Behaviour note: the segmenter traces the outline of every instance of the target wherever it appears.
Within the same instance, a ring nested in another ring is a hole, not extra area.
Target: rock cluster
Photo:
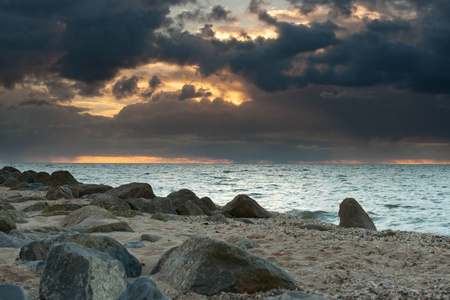
[[[22,197],[0,199],[0,248],[20,248],[19,259],[38,270],[42,269],[39,292],[40,299],[167,299],[150,276],[142,276],[142,265],[126,248],[138,249],[145,246],[144,241],[155,243],[162,238],[156,235],[143,234],[140,241],[132,241],[123,245],[111,237],[89,234],[96,232],[133,231],[127,222],[121,221],[116,217],[133,217],[137,215],[152,214],[151,218],[163,221],[184,219],[180,216],[205,216],[205,224],[227,224],[231,217],[253,225],[253,220],[271,218],[272,214],[247,195],[238,195],[221,209],[208,197],[199,198],[192,190],[182,189],[163,197],[156,196],[148,183],[130,183],[115,188],[105,185],[79,183],[67,170],[50,173],[30,171],[21,172],[13,167],[4,167],[0,172],[0,185],[14,189],[39,189],[47,192],[46,198]],[[234,245],[204,236],[191,236],[182,244],[163,254],[151,274],[157,274],[159,278],[183,293],[196,293],[210,296],[222,293],[244,293],[248,294],[280,288],[290,290],[297,289],[297,282],[277,265],[247,251],[261,246],[257,243],[244,238]],[[354,199],[345,199],[340,206],[341,227],[360,227],[376,230],[371,219]],[[30,229],[17,229],[16,223],[26,222],[29,213],[45,216],[65,215],[59,226]],[[10,285],[0,285],[0,294],[11,295],[15,299],[29,299],[29,295],[21,287]],[[291,292],[273,299],[297,299],[301,296],[307,299],[322,299],[313,295]],[[54,203],[55,200],[80,198],[90,204]],[[22,203],[30,200],[39,201],[18,212],[12,203]],[[135,278],[131,283],[127,278]]]

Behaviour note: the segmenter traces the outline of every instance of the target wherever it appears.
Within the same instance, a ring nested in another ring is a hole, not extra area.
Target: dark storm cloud
[[[121,79],[117,81],[113,87],[112,92],[116,99],[120,99],[132,96],[138,94],[140,90],[137,85],[138,81],[139,81],[139,77],[135,76],[132,76],[129,78],[125,76],[121,78]]]
[[[213,29],[212,30],[213,25],[211,24],[205,24],[203,28],[200,29],[202,37],[207,38],[213,38],[215,35],[215,33]]]
[[[354,8],[354,0],[287,0],[292,4],[299,8],[302,13],[307,14],[315,11],[318,7],[326,5],[332,9],[332,13],[337,14],[341,14],[345,16],[350,16]]]
[[[177,15],[176,19],[182,24],[187,21],[191,21],[203,23],[204,22],[220,21],[231,22],[236,21],[236,18],[232,17],[232,12],[226,8],[220,5],[214,5],[209,13],[205,13],[202,9],[197,9],[193,11],[184,11]]]
[[[182,101],[183,100],[201,97],[205,96],[209,96],[212,94],[202,89],[198,89],[198,91],[194,85],[191,85],[187,84],[182,87],[180,95],[178,96],[178,100]]]
[[[330,88],[326,93],[318,86],[273,93],[263,93],[255,88],[252,97],[258,100],[236,106],[220,99],[197,101],[187,98],[179,102],[180,97],[188,95],[200,96],[208,92],[187,84],[184,89],[174,92],[158,92],[150,101],[126,106],[113,118],[91,116],[82,109],[74,107],[65,107],[37,100],[22,103],[13,110],[0,107],[0,139],[10,141],[7,147],[0,147],[0,157],[4,160],[23,160],[30,157],[43,159],[52,157],[90,155],[141,155],[171,157],[206,157],[218,159],[229,159],[239,162],[255,162],[266,160],[277,162],[308,161],[318,161],[343,159],[364,160],[388,159],[394,154],[408,153],[407,158],[424,158],[422,154],[444,159],[448,159],[445,154],[449,147],[450,133],[446,122],[449,109],[442,109],[440,102],[448,99],[433,99],[431,106],[429,96],[398,90],[391,91],[382,88],[366,89]],[[415,142],[404,144],[404,140],[415,136],[419,142],[422,135],[430,146],[415,149]],[[379,146],[373,146],[372,139],[380,139]]]
[[[149,86],[151,89],[155,89],[163,85],[163,84],[160,78],[156,75],[154,75],[149,81]]]
[[[155,30],[168,24],[169,5],[193,2],[188,0],[156,1],[135,0],[131,1],[83,0],[77,1],[67,0],[63,1],[49,0],[38,1],[28,0],[0,1],[0,84],[8,88],[13,88],[15,84],[31,74],[38,76],[52,72],[56,72],[66,78],[80,81],[92,85],[102,85],[104,81],[111,79],[119,69],[135,67],[148,60],[148,53]]]

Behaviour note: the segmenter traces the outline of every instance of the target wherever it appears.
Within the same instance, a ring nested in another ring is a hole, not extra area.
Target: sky
[[[174,0],[0,0],[0,162],[110,162],[175,163],[450,163],[450,13],[450,0],[302,0],[252,1]]]

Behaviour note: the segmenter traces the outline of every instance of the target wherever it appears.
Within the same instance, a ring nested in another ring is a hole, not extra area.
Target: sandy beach
[[[180,216],[182,221],[160,221],[145,213],[131,218],[116,217],[120,220],[128,223],[135,232],[94,233],[111,237],[123,244],[132,241],[140,241],[141,234],[154,234],[162,237],[158,242],[144,241],[145,247],[137,249],[130,248],[127,250],[140,261],[143,267],[142,275],[148,275],[164,252],[180,244],[192,235],[205,235],[221,241],[235,243],[244,238],[256,242],[259,246],[248,251],[272,262],[279,266],[298,282],[298,290],[305,292],[320,295],[330,299],[450,299],[450,238],[431,234],[385,230],[378,232],[355,228],[340,228],[336,225],[313,220],[305,220],[295,216],[272,212],[272,217],[267,219],[251,219],[249,223],[236,218],[230,219],[228,224],[205,221],[205,216]],[[42,271],[36,271],[17,260],[20,249],[2,248],[0,255],[0,276],[3,283],[12,283],[24,287],[34,299],[38,299],[40,275]],[[266,297],[281,294],[284,290],[274,290],[259,294],[247,295],[226,293],[210,297],[193,294],[182,294],[164,282],[159,280],[156,273],[155,279],[159,287],[167,297],[175,299],[262,299]],[[38,212],[28,213],[27,223],[17,223],[17,228],[31,229],[49,226],[59,226],[65,215],[45,217]],[[18,196],[45,196],[46,192],[12,191],[4,187],[0,187],[0,199]],[[88,199],[53,200],[50,204],[65,203],[90,204]],[[28,201],[20,203],[10,203],[19,211],[38,201]]]

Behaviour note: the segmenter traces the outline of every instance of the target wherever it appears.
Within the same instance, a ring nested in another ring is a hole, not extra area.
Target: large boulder
[[[25,290],[20,286],[12,284],[0,284],[0,297],[1,299],[20,300],[32,300],[32,299],[26,290]]]
[[[152,199],[138,198],[129,198],[125,201],[130,205],[131,209],[146,213],[166,213],[175,214],[176,212],[172,205],[172,201],[168,198],[162,197],[156,197]]]
[[[39,295],[41,299],[115,299],[125,291],[128,283],[124,269],[121,263],[107,254],[72,243],[54,245],[51,251],[40,281]]]
[[[29,170],[30,171],[26,171],[22,173],[21,173],[17,179],[19,182],[24,183],[35,183],[36,181],[35,176],[37,173],[33,171]]]
[[[98,236],[86,234],[69,234],[67,235],[62,235],[58,237],[44,240],[34,241],[25,245],[20,249],[19,256],[20,259],[29,261],[40,260],[46,260],[49,258],[50,252],[53,246],[58,243],[76,243],[88,248],[91,248],[108,254],[122,263],[128,277],[137,277],[141,275],[142,271],[142,265],[134,256],[130,254],[126,248],[115,239],[105,236]]]
[[[345,198],[341,203],[339,208],[339,212],[340,222],[339,227],[354,227],[363,228],[375,231],[377,230],[372,220],[357,201],[352,198]]]
[[[75,186],[72,188],[72,192],[75,188],[77,191],[78,197],[82,197],[86,195],[99,194],[105,193],[107,191],[111,189],[112,189],[112,187],[108,185],[98,184],[80,184]]]
[[[107,194],[100,194],[95,196],[93,202],[92,200],[91,205],[93,205],[101,207],[112,212],[127,211],[131,209],[130,205],[124,200],[115,196]]]
[[[215,205],[210,198],[206,197],[200,199],[194,192],[188,189],[183,189],[171,193],[167,196],[171,201],[174,208],[178,213],[183,215],[188,214],[197,215],[202,214],[209,215],[217,209]],[[198,213],[198,209],[193,206],[193,204],[200,209],[202,213]],[[177,211],[180,209],[180,212]]]
[[[46,185],[53,187],[56,187],[64,185],[75,185],[80,184],[72,175],[70,172],[66,171],[54,171],[50,176],[50,177],[46,183]]]
[[[15,223],[13,219],[4,211],[0,211],[0,231],[3,232],[8,233],[12,230],[17,228]]]
[[[49,173],[45,172],[39,172],[34,175],[35,179],[35,182],[45,184],[50,180],[51,176]]]
[[[152,199],[156,197],[153,191],[151,186],[147,183],[129,183],[106,191],[107,194],[112,195],[118,197],[122,199],[133,198],[141,198]]]
[[[194,201],[189,200],[179,207],[177,208],[176,212],[180,215],[189,215],[193,216],[198,215],[204,215],[204,213],[202,209],[193,202]]]
[[[74,199],[75,197],[73,193],[71,188],[67,185],[62,185],[64,186],[59,186],[51,188],[48,192],[47,191],[46,198],[49,200],[68,199]]]
[[[188,201],[195,201],[199,200],[199,197],[192,191],[188,189],[181,189],[181,190],[174,192],[170,193],[166,198],[170,198],[175,209],[176,209],[187,202]]]
[[[107,219],[116,219],[114,215],[109,211],[100,207],[93,205],[89,205],[76,210],[71,212],[61,221],[60,225],[67,228],[75,227],[77,226],[86,219],[90,218],[94,218],[98,220]],[[99,225],[101,224],[96,224]]]
[[[3,171],[7,173],[21,173],[20,170],[17,169],[11,166],[6,166],[2,168],[2,172]]]
[[[214,295],[222,292],[241,293],[255,293],[261,291],[266,291],[277,288],[295,289],[297,284],[289,275],[276,265],[268,261],[231,244],[215,240],[205,236],[192,236],[181,245],[166,252],[157,264],[152,273],[159,273],[159,279],[165,281],[183,293],[192,292],[205,295]]]
[[[148,276],[140,276],[132,281],[128,286],[127,290],[121,295],[116,300],[169,300],[158,288],[154,279]]]
[[[267,218],[271,217],[271,214],[257,203],[255,200],[246,195],[240,194],[222,208],[222,210],[237,218]]]

